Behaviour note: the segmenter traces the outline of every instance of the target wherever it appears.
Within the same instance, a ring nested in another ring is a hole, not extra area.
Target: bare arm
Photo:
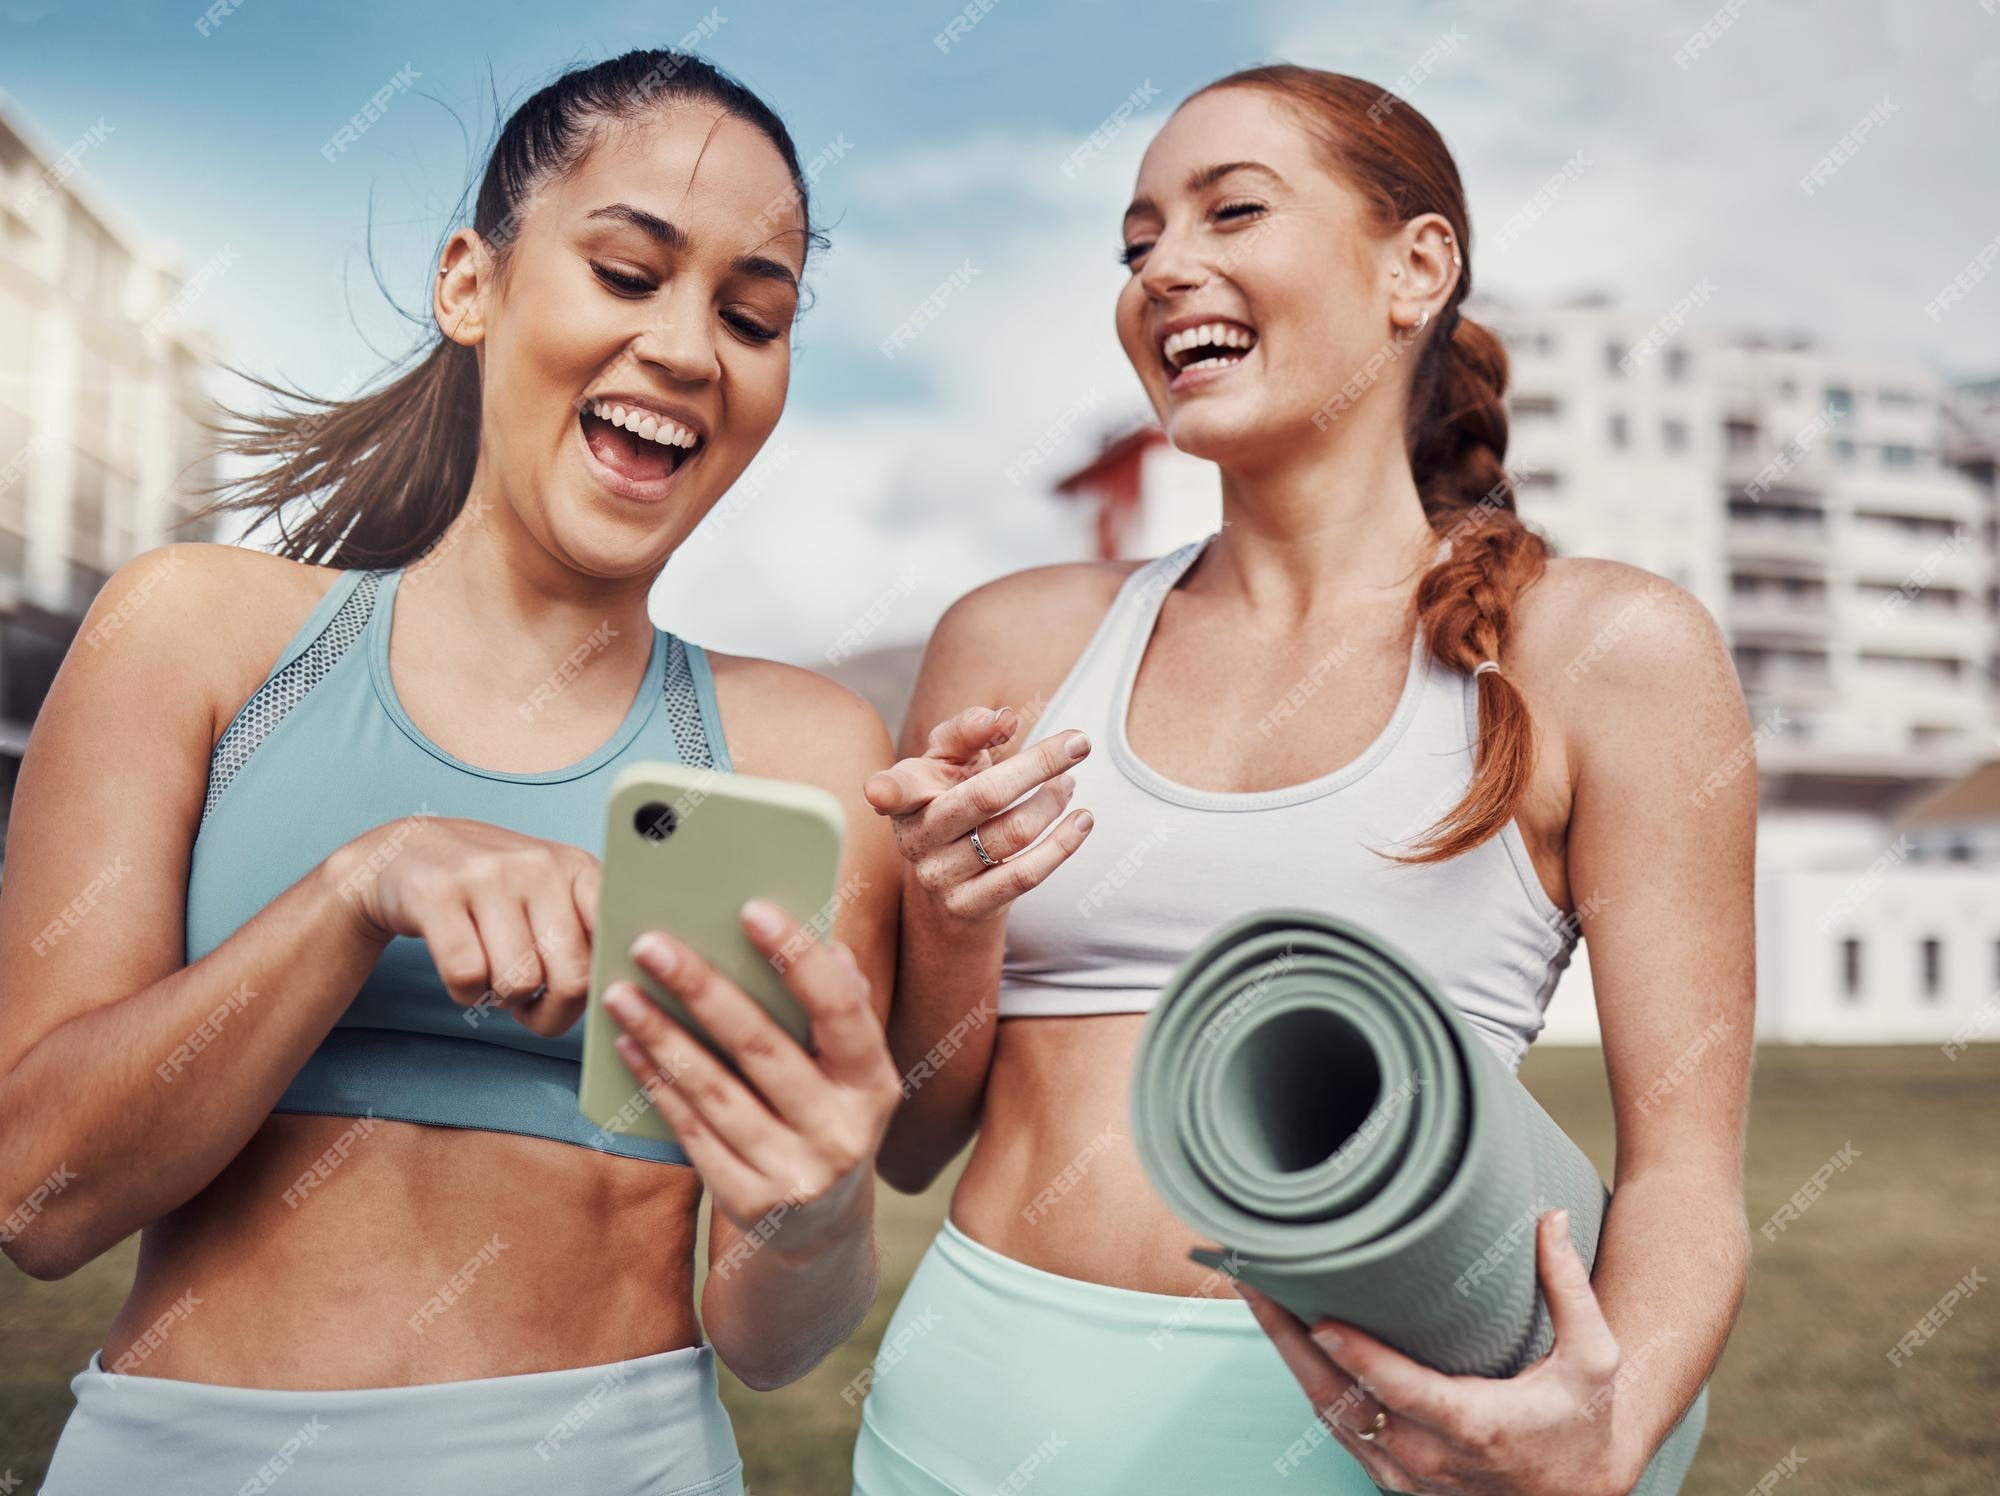
[[[903,726],[899,763],[867,784],[869,804],[894,822],[903,863],[903,920],[888,1038],[905,1097],[882,1148],[879,1172],[896,1189],[916,1194],[929,1186],[976,1132],[999,1023],[996,1006],[1010,902],[1044,879],[1080,846],[1091,825],[1086,812],[1070,812],[1061,733],[1024,750],[1047,694],[1074,657],[1117,584],[1092,568],[1069,566],[1018,574],[978,589],[949,608],[933,632]],[[1000,868],[984,869],[966,838],[975,825],[991,856],[1012,859]]]
[[[28,747],[14,804],[6,881],[0,891],[0,1096],[0,1199],[10,1211],[53,1174],[65,1181],[5,1250],[33,1276],[59,1278],[195,1194],[240,1150],[369,971],[382,945],[348,914],[337,874],[322,863],[199,963],[182,967],[186,876],[216,720],[205,678],[217,650],[212,611],[228,593],[235,562],[216,547],[177,545],[136,558],[107,581],[58,674]],[[145,600],[120,620],[120,603],[138,596]]]
[[[1749,755],[1752,732],[1729,653],[1712,618],[1687,594],[1664,586],[1590,678],[1589,701],[1571,712],[1578,770],[1567,861],[1590,957],[1617,1128],[1614,1194],[1593,1273],[1593,1287],[1626,1359],[1612,1409],[1631,1446],[1650,1453],[1716,1365],[1739,1306],[1750,1256],[1741,1182],[1754,1009],[1754,846],[1757,774]]]

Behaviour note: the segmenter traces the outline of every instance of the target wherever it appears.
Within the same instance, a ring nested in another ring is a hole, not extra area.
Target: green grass
[[[1757,1062],[1746,1187],[1755,1252],[1746,1304],[1712,1385],[1709,1427],[1686,1496],[1741,1496],[1794,1447],[1806,1463],[1777,1489],[1803,1496],[1969,1496],[2000,1488],[2000,1424],[1993,1407],[2000,1376],[2000,1292],[1976,1294],[1899,1370],[1886,1353],[1968,1270],[2000,1268],[2000,1046],[1981,1046],[1949,1062],[1935,1046],[1887,1049],[1762,1049]],[[859,1411],[841,1392],[868,1364],[899,1292],[945,1210],[949,1180],[917,1199],[880,1191],[884,1291],[865,1328],[812,1375],[776,1393],[756,1394],[725,1378],[725,1392],[756,1496],[822,1496],[845,1491],[848,1451]],[[89,1357],[129,1282],[137,1243],[130,1241],[64,1282],[43,1285],[0,1267],[0,1470],[36,1480],[69,1408],[67,1379]],[[1550,1049],[1532,1052],[1522,1074],[1546,1107],[1608,1174],[1613,1148],[1602,1063],[1595,1051]],[[1847,1141],[1860,1156],[1775,1243],[1754,1230]]]

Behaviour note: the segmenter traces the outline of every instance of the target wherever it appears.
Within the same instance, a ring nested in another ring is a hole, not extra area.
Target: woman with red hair
[[[1471,285],[1469,221],[1457,169],[1436,130],[1404,101],[1356,78],[1279,65],[1228,76],[1184,101],[1148,149],[1126,218],[1117,332],[1172,444],[1218,467],[1224,516],[1217,532],[1157,560],[1049,566],[988,583],[951,607],[929,645],[895,766],[868,781],[870,804],[892,819],[908,871],[891,1041],[909,1093],[879,1158],[884,1179],[922,1189],[977,1134],[946,1223],[903,1298],[865,1409],[855,1488],[866,1496],[1038,1486],[1045,1491],[1627,1492],[1710,1374],[1739,1303],[1748,1255],[1740,1175],[1752,997],[1753,775],[1695,793],[1748,736],[1745,705],[1715,621],[1682,589],[1621,563],[1555,559],[1517,516],[1505,459],[1505,355],[1494,335],[1459,312]],[[1150,1186],[1128,1132],[1128,1081],[1146,1010],[1203,934],[1249,910],[1306,904],[1335,910],[1419,957],[1474,1032],[1517,1067],[1580,934],[1587,936],[1619,1137],[1615,1192],[1592,1275],[1552,1211],[1533,1246],[1557,1338],[1549,1356],[1514,1378],[1447,1378],[1348,1326],[1306,1325],[1188,1258],[1194,1241]],[[1640,1105],[1648,1086],[1702,1034],[1727,1034],[1659,1105]]]

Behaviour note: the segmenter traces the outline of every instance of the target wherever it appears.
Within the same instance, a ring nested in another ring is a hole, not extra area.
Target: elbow
[[[933,1160],[916,1158],[899,1152],[893,1152],[885,1146],[877,1158],[877,1174],[882,1181],[901,1194],[911,1196],[921,1194],[933,1184],[941,1171],[941,1164]]]
[[[44,1220],[36,1223],[36,1227],[11,1236],[6,1233],[12,1228],[0,1228],[0,1251],[19,1269],[33,1279],[44,1282],[57,1282],[72,1275],[100,1255],[102,1250],[89,1250],[79,1243],[48,1228],[51,1224]]]

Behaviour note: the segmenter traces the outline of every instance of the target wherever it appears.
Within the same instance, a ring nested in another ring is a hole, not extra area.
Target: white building
[[[1517,475],[1518,507],[1564,554],[1605,556],[1647,568],[1689,589],[1728,634],[1761,743],[1758,884],[1759,1037],[1780,1042],[1943,1043],[1995,1007],[2000,984],[2000,816],[1994,776],[1977,773],[2000,749],[2000,525],[1993,474],[2000,443],[2000,381],[1956,390],[1925,366],[1850,357],[1800,339],[1705,330],[1697,317],[1638,313],[1596,296],[1547,307],[1477,301],[1467,312],[1500,332],[1511,354],[1509,469]],[[1155,555],[1215,528],[1220,503],[1212,467],[1173,450],[1153,428],[1126,433],[1058,485],[1059,494],[1095,500],[1083,541],[1099,555]],[[1551,1007],[1547,1041],[1596,1041],[1586,952],[1580,952]],[[1978,1036],[2000,1039],[2000,1022],[1986,1022]]]
[[[62,146],[41,137],[0,97],[0,825],[30,725],[86,608],[111,571],[140,551],[173,539],[212,539],[213,527],[176,526],[190,511],[192,490],[209,481],[209,441],[200,426],[208,351],[187,325],[188,285],[144,249],[81,179],[93,138]]]

